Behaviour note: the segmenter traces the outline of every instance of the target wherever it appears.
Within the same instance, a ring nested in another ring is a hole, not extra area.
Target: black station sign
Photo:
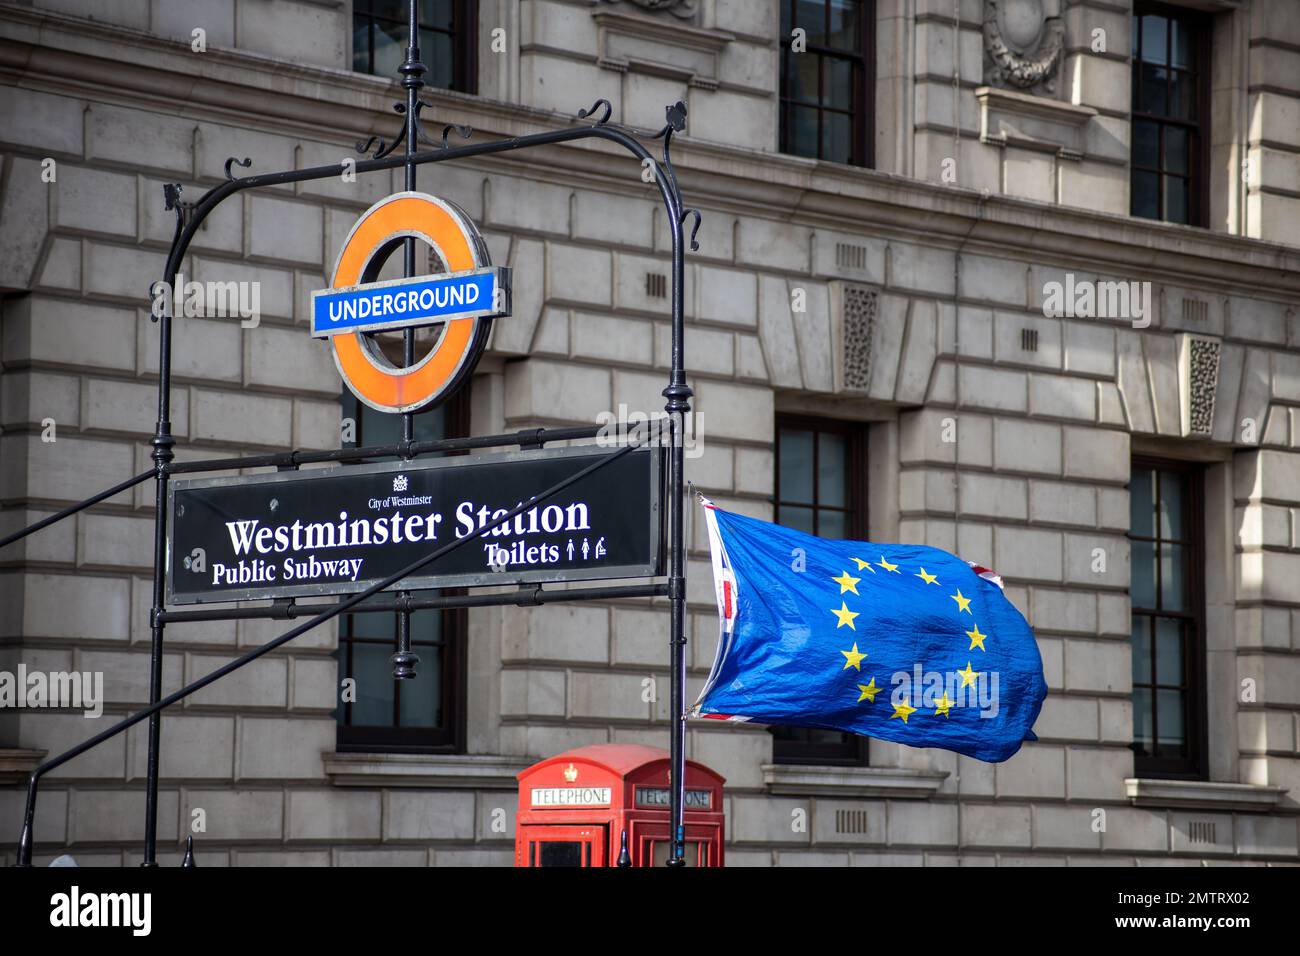
[[[457,456],[394,464],[375,464],[239,477],[175,481],[170,488],[168,601],[171,605],[359,592],[454,540],[476,537],[393,588],[408,590],[447,587],[655,576],[662,573],[661,456],[658,448],[639,449],[594,472],[489,531],[481,533],[520,504],[614,451],[603,447],[578,447],[497,455]]]

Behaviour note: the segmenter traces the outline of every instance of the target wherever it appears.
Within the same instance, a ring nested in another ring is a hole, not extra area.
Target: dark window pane
[[[825,56],[822,60],[823,74],[823,106],[847,111],[852,109],[854,72],[852,62]]]
[[[1133,541],[1131,545],[1131,603],[1134,608],[1155,608],[1155,582],[1154,547],[1151,542]]]
[[[1164,132],[1165,139],[1164,166],[1165,171],[1182,175],[1189,174],[1189,137],[1186,129],[1174,126],[1166,126]]]
[[[789,58],[788,87],[787,95],[791,99],[817,105],[820,96],[818,74],[822,58],[813,54],[792,52],[785,55]]]
[[[847,507],[847,439],[842,435],[830,433],[820,433],[818,441],[818,504],[840,507]]]
[[[1137,108],[1142,112],[1160,116],[1167,115],[1167,90],[1168,72],[1165,68],[1143,63],[1141,67],[1141,98]]]
[[[1191,26],[1173,19],[1171,23],[1171,55],[1172,65],[1179,68],[1190,69],[1195,65],[1193,61],[1194,51],[1193,52],[1194,36]]]
[[[822,117],[822,144],[820,158],[837,163],[849,163],[853,160],[852,135],[852,121],[850,116],[845,114],[825,112]]]
[[[582,867],[582,843],[575,841],[558,841],[548,840],[540,841],[536,844],[539,848],[538,865],[544,867]]]
[[[421,43],[422,61],[429,67],[425,77],[426,83],[436,88],[449,89],[454,86],[454,77],[453,44],[452,37],[448,34],[421,30]]]
[[[1160,544],[1161,603],[1160,607],[1165,610],[1187,610],[1187,597],[1184,585],[1184,550],[1185,546],[1176,544]]]
[[[1171,79],[1171,93],[1169,103],[1169,115],[1177,119],[1188,121],[1196,119],[1196,100],[1197,86],[1194,74],[1178,71],[1173,71]]]
[[[789,107],[791,113],[790,138],[786,147],[786,152],[798,155],[816,158],[818,150],[818,110],[810,107]]]
[[[790,40],[793,28],[792,19],[792,3],[788,0],[783,0],[780,4],[780,39],[784,41]]]
[[[830,0],[829,4],[830,24],[829,45],[840,49],[858,51],[860,46],[859,16],[860,10],[860,0]]]
[[[441,654],[439,648],[426,646],[416,646],[415,651],[421,657],[416,678],[400,681],[399,721],[402,726],[425,727],[437,727],[441,725],[438,699],[441,685]]]
[[[813,503],[813,463],[814,433],[810,431],[782,429],[779,435],[779,493],[781,502]]]
[[[1181,177],[1165,176],[1164,180],[1165,202],[1164,219],[1169,222],[1178,223],[1189,223],[1188,198],[1188,180]]]
[[[354,18],[353,35],[353,70],[360,72],[369,72],[370,65],[369,56],[369,35],[370,29],[368,21],[363,18]]]
[[[823,510],[818,512],[818,536],[831,539],[844,539],[848,537],[847,514],[840,512]]]
[[[407,17],[407,0],[371,0],[370,11],[375,15],[397,20],[405,24]]]
[[[1178,540],[1184,538],[1183,517],[1183,505],[1184,481],[1181,475],[1175,472],[1163,471],[1160,475],[1160,493],[1159,536],[1164,539]]]
[[[374,61],[371,72],[376,75],[386,77],[396,77],[398,68],[405,58],[406,30],[404,26],[377,21],[374,25]]]
[[[356,701],[352,705],[352,726],[391,726],[393,722],[394,706],[394,683],[389,659],[395,649],[394,645],[358,643],[352,645],[353,676],[356,682]],[[372,617],[389,617],[386,615],[365,615]]]
[[[1130,530],[1133,535],[1141,537],[1154,537],[1154,500],[1155,472],[1149,469],[1134,468],[1131,473],[1130,488]]]
[[[1182,691],[1161,689],[1157,691],[1158,712],[1156,716],[1159,737],[1157,749],[1157,756],[1179,756],[1183,753],[1185,738],[1184,696]]]
[[[1134,684],[1149,684],[1153,682],[1151,668],[1151,642],[1150,637],[1151,619],[1144,615],[1132,615],[1132,679]]]
[[[1141,47],[1141,59],[1147,63],[1166,64],[1167,34],[1167,21],[1164,17],[1153,15],[1142,16]]]
[[[1159,174],[1136,171],[1133,174],[1131,203],[1133,216],[1155,219],[1160,219],[1159,197],[1158,193],[1159,185]]]
[[[813,517],[814,511],[811,507],[802,507],[783,505],[778,509],[777,523],[789,528],[810,534],[814,533]]]
[[[825,4],[820,0],[797,0],[796,21],[796,26],[805,30],[808,46],[820,46],[825,45]]]
[[[1152,751],[1152,718],[1153,714],[1152,705],[1152,692],[1145,688],[1135,688],[1133,694],[1133,712],[1134,716],[1133,745],[1135,752],[1142,755],[1150,755]]]
[[[1133,164],[1154,168],[1159,168],[1159,125],[1152,122],[1137,120],[1134,124],[1134,138],[1132,156]]]
[[[1180,621],[1167,618],[1157,618],[1155,622],[1156,632],[1156,682],[1162,685],[1180,685],[1184,684],[1183,631]]]
[[[453,28],[453,0],[422,0],[421,7],[421,26],[434,26],[449,29]]]

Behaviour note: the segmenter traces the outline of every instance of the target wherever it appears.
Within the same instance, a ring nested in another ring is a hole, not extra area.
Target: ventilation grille
[[[1182,317],[1184,321],[1195,322],[1206,322],[1208,319],[1208,304],[1206,301],[1187,298],[1182,299]]]
[[[849,243],[837,242],[835,248],[836,265],[838,269],[857,270],[861,271],[867,269],[867,248],[862,245]]]
[[[835,832],[839,834],[866,834],[868,830],[868,814],[866,810],[836,810],[835,815]]]
[[[646,275],[646,296],[652,298],[665,298],[667,294],[667,278],[665,274],[661,273],[648,273]]]
[[[1027,328],[1021,329],[1021,348],[1025,351],[1036,352],[1038,349],[1038,330]]]
[[[1212,821],[1189,821],[1188,828],[1188,839],[1191,844],[1211,844],[1216,843],[1216,824]]]

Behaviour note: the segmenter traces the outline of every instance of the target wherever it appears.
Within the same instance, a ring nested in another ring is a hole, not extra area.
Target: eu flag
[[[1005,596],[999,576],[933,547],[822,539],[763,521],[723,511],[705,501],[721,627],[719,647],[709,678],[693,710],[696,716],[831,729],[872,736],[912,746],[944,748],[987,761],[1003,761],[1016,753],[1024,740],[1036,740],[1032,730],[1046,694],[1041,657],[1031,628]]]

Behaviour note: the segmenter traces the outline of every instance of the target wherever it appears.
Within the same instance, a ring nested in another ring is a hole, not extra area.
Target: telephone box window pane
[[[538,866],[545,867],[582,867],[582,849],[584,844],[579,841],[547,841],[538,841],[539,852],[538,857]]]
[[[1133,615],[1132,620],[1132,680],[1134,684],[1149,684],[1153,682],[1151,666],[1151,658],[1150,619],[1144,615]]]

